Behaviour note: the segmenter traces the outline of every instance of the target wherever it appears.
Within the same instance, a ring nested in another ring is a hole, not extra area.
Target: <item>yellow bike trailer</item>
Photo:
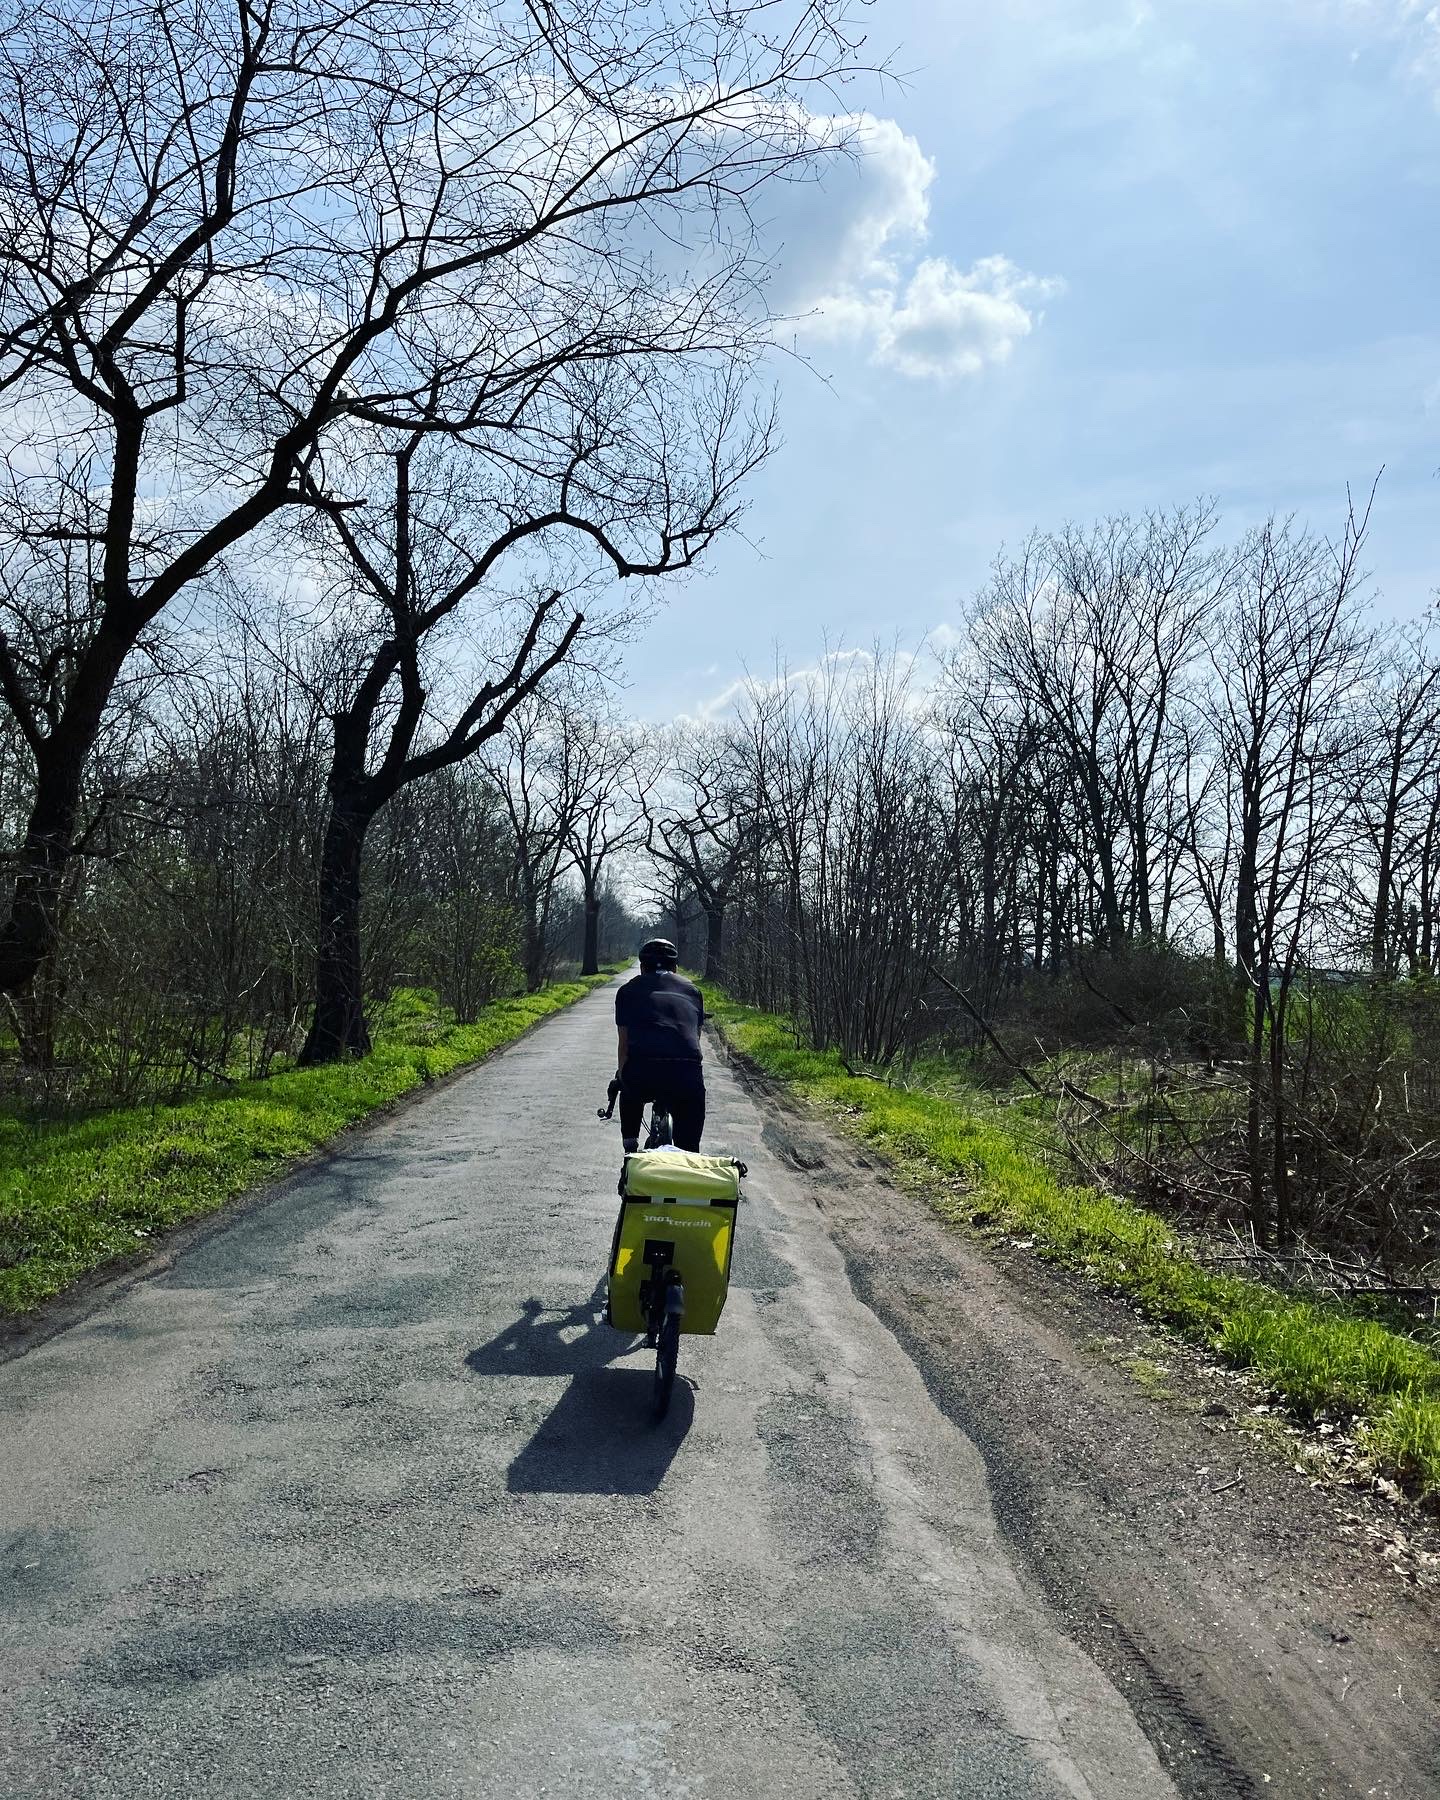
[[[730,1159],[670,1149],[632,1154],[626,1158],[620,1186],[622,1205],[611,1254],[607,1319],[623,1332],[647,1331],[653,1281],[664,1281],[672,1269],[680,1274],[684,1293],[683,1334],[714,1334],[727,1296],[742,1165]]]

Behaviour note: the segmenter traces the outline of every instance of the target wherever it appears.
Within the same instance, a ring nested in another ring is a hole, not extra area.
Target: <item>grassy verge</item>
[[[1291,1297],[1254,1281],[1213,1273],[1188,1256],[1163,1218],[1099,1190],[1064,1184],[1023,1146],[984,1097],[901,1088],[847,1075],[836,1054],[804,1049],[787,1020],[737,1004],[707,985],[707,1005],[728,1039],[759,1067],[834,1115],[844,1128],[918,1173],[945,1177],[952,1187],[931,1190],[931,1201],[942,1215],[969,1221],[980,1210],[1036,1239],[1036,1249],[1129,1295],[1148,1314],[1236,1364],[1255,1370],[1304,1417],[1329,1412],[1358,1419],[1365,1448],[1375,1462],[1433,1501],[1440,1497],[1440,1359],[1405,1334],[1348,1314],[1342,1306]],[[953,1192],[956,1176],[966,1183],[963,1199]]]
[[[371,1055],[350,1063],[280,1073],[207,1092],[181,1104],[110,1110],[55,1127],[0,1120],[0,1314],[23,1312],[104,1263],[133,1254],[169,1226],[215,1210],[379,1107],[510,1042],[539,1020],[578,1000],[609,975],[554,984],[538,993],[495,1002],[471,1025],[451,1024],[427,997],[413,993],[398,995]]]

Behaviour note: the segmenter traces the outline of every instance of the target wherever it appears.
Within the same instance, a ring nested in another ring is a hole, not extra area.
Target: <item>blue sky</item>
[[[867,12],[871,41],[910,74],[904,87],[858,83],[845,104],[867,115],[862,162],[773,207],[777,298],[805,318],[796,339],[818,373],[779,358],[784,447],[753,485],[748,537],[721,547],[704,577],[673,596],[662,628],[667,653],[631,661],[637,709],[656,716],[700,710],[748,665],[763,673],[778,648],[796,666],[812,662],[825,641],[916,640],[956,617],[998,548],[1031,528],[1214,495],[1234,532],[1274,509],[1335,527],[1350,483],[1364,489],[1385,464],[1368,559],[1385,613],[1418,613],[1440,580],[1440,15],[1407,0],[1008,0],[880,0]]]

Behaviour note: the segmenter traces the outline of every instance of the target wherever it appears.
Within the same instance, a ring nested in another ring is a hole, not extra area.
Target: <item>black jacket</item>
[[[684,1061],[698,1064],[702,1057],[700,1033],[704,1018],[703,996],[693,984],[675,972],[655,971],[639,974],[621,987],[616,995],[616,1023],[627,1030],[627,1056],[642,1061]]]

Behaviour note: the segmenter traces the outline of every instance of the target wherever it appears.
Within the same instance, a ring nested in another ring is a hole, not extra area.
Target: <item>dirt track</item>
[[[1060,1617],[1123,1691],[1182,1793],[1199,1797],[1269,1794],[1430,1800],[1440,1792],[1440,1626],[1434,1593],[1417,1592],[1378,1555],[1369,1523],[1393,1516],[1347,1491],[1318,1488],[1286,1466],[1278,1449],[1237,1428],[1255,1392],[1142,1323],[1126,1305],[1022,1252],[975,1244],[939,1222],[923,1201],[895,1187],[852,1143],[789,1106],[761,1076],[740,1071],[767,1112],[770,1146],[797,1170],[845,1256],[853,1283],[921,1368],[939,1406],[984,1453],[1000,1529]],[[1165,1365],[1170,1399],[1150,1399],[1129,1370],[1134,1360]]]

